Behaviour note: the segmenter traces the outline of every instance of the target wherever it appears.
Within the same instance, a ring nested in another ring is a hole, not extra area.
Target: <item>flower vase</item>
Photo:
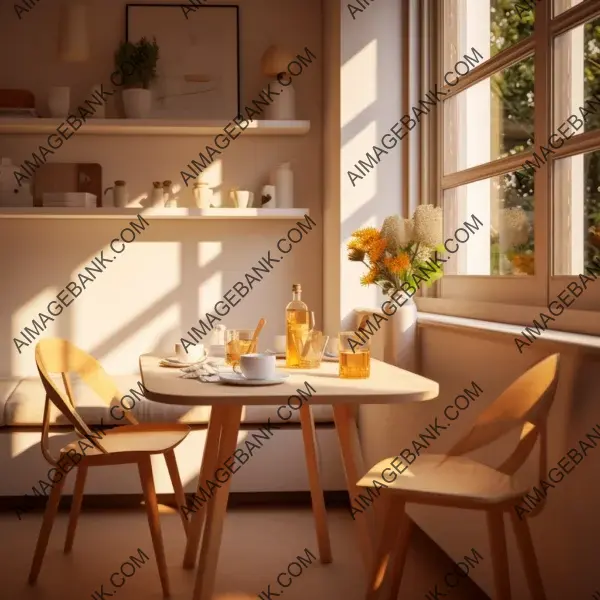
[[[384,355],[386,361],[398,367],[408,371],[415,372],[416,368],[417,319],[417,307],[413,298],[408,298],[406,302],[402,306],[398,306],[396,312],[392,316],[388,317],[389,320],[385,329],[385,338]],[[389,301],[394,304],[394,299]],[[404,300],[399,298],[401,302]]]

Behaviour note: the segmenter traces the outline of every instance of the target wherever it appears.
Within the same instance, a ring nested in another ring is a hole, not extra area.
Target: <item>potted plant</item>
[[[156,68],[159,57],[159,48],[155,39],[151,42],[144,37],[138,43],[122,42],[115,54],[116,66],[122,74],[124,88],[122,93],[125,115],[129,118],[146,118],[150,114],[152,97],[150,88],[150,84],[156,77]]]

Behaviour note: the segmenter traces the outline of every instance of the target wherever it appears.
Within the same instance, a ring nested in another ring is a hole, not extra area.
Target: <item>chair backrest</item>
[[[102,445],[77,412],[75,408],[74,398],[69,373],[75,373],[103,400],[110,406],[113,399],[122,397],[114,382],[107,374],[96,359],[66,340],[55,338],[42,339],[36,346],[35,358],[38,371],[46,392],[46,400],[42,436],[42,452],[47,461],[56,466],[58,462],[50,456],[48,445],[48,435],[50,420],[50,401],[57,407],[73,426],[76,432],[81,436],[86,438],[100,450],[106,452]],[[61,373],[65,391],[60,390],[50,375]],[[137,420],[126,410],[125,415],[131,424],[138,424]]]
[[[490,444],[511,431],[520,428],[520,439],[515,450],[497,470],[512,475],[521,467],[533,449],[538,438],[541,442],[539,470],[541,478],[547,469],[547,448],[546,431],[547,417],[556,392],[559,375],[559,354],[553,354],[537,363],[516,380],[478,417],[470,431],[452,447],[447,454],[453,456],[462,455]]]

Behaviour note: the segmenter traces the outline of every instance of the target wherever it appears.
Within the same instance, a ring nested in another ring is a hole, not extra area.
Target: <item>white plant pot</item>
[[[125,114],[127,118],[132,118],[143,119],[149,117],[151,110],[152,98],[152,94],[151,90],[139,88],[123,89],[123,102]]]
[[[386,361],[391,363],[398,367],[408,371],[415,372],[416,366],[417,307],[412,297],[402,306],[398,306],[396,313],[390,316],[385,328],[385,353]],[[398,297],[401,303],[405,297]]]

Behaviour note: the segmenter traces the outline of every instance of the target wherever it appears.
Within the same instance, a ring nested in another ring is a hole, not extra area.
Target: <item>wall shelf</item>
[[[147,219],[158,219],[162,220],[183,219],[264,220],[300,219],[309,214],[309,210],[300,208],[288,209],[266,209],[248,208],[244,209],[228,208],[212,208],[208,209],[186,208],[117,208],[111,207],[91,208],[66,208],[32,207],[22,208],[0,207],[0,219],[131,219],[140,214]]]
[[[69,127],[65,128],[73,135],[123,135],[194,136],[223,134],[223,129],[229,122],[211,121],[203,121],[148,119],[90,119],[75,132]],[[266,136],[273,135],[286,136],[307,134],[310,130],[310,121],[293,120],[289,121],[258,120],[251,123],[243,132],[236,127],[233,131],[241,136],[256,135]],[[15,134],[28,135],[56,133],[57,127],[64,123],[62,119],[39,118],[0,118],[0,134]]]

